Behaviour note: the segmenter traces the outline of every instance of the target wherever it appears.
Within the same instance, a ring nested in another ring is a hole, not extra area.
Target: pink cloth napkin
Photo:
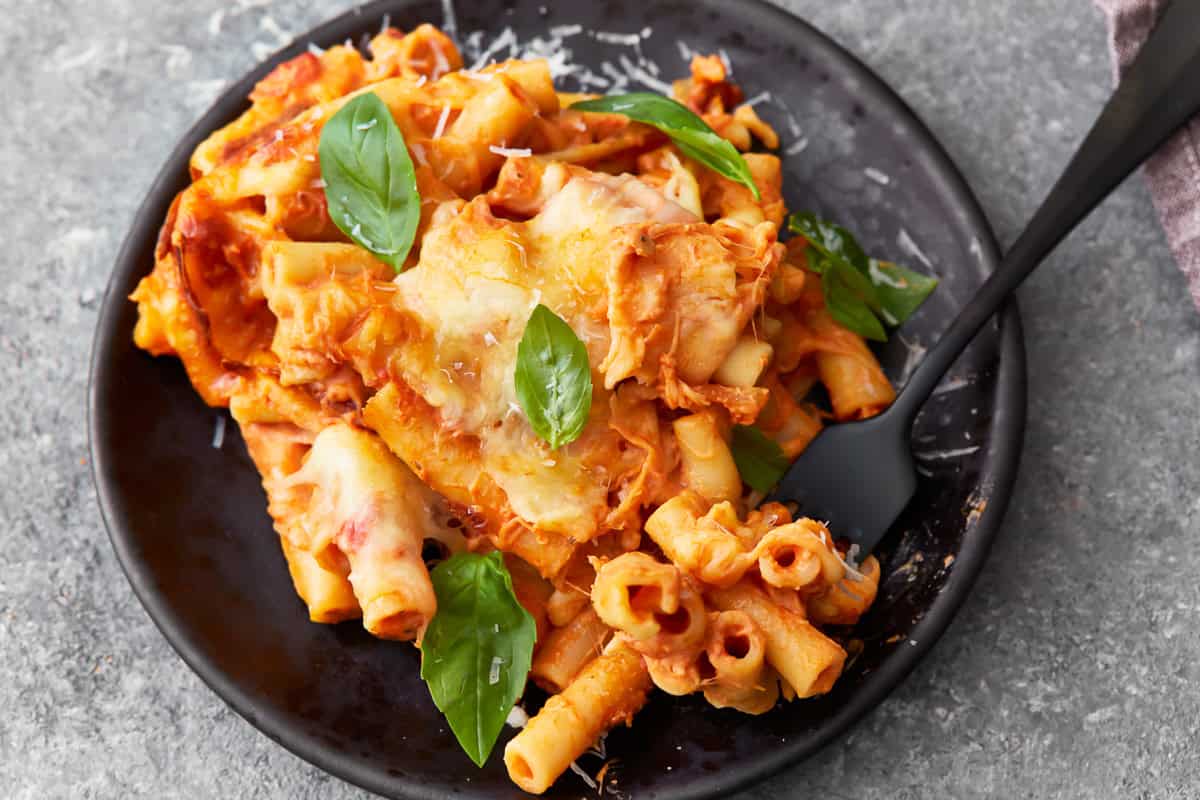
[[[1152,196],[1165,228],[1170,246],[1186,276],[1193,301],[1200,309],[1200,117],[1192,121],[1146,163],[1145,170]],[[1108,18],[1115,75],[1119,76],[1132,61],[1153,28],[1159,14],[1167,6],[1167,0],[1094,0]],[[1181,2],[1192,2],[1196,0],[1177,0]]]

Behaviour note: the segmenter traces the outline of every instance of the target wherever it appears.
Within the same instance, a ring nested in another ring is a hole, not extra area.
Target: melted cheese
[[[263,290],[279,322],[273,343],[284,382],[316,380],[348,362],[374,387],[397,383],[404,391],[378,396],[367,405],[367,422],[380,431],[391,448],[430,485],[464,507],[501,505],[487,516],[486,531],[501,542],[529,535],[581,542],[633,522],[662,476],[646,475],[646,458],[659,470],[667,465],[642,435],[631,454],[623,443],[632,424],[611,419],[610,394],[617,384],[631,378],[640,383],[672,405],[689,407],[717,402],[759,409],[766,390],[711,387],[706,382],[731,350],[762,294],[777,259],[769,229],[714,228],[640,180],[573,169],[543,174],[538,213],[524,222],[495,217],[486,198],[443,203],[432,215],[417,264],[383,286],[375,261],[354,247],[329,244],[273,243],[264,252]],[[531,311],[541,302],[565,320],[585,344],[593,370],[593,411],[582,437],[554,452],[534,433],[519,407],[513,379],[517,350]],[[402,428],[385,420],[401,414],[411,418]],[[621,414],[635,413],[624,403]]]
[[[305,465],[288,480],[293,487],[307,487],[305,507],[294,516],[293,542],[312,553],[322,568],[347,575],[363,613],[364,627],[379,637],[401,639],[418,638],[436,610],[436,600],[421,556],[425,537],[435,537],[454,545],[458,537],[440,526],[439,498],[400,463],[374,434],[343,424],[332,424],[317,434]]]

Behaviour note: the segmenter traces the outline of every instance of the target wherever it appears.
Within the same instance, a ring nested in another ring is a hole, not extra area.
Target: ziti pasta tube
[[[846,655],[842,648],[811,625],[802,615],[779,606],[771,601],[760,589],[745,581],[732,587],[712,591],[708,597],[717,609],[743,611],[761,630],[765,638],[767,660],[789,684],[800,698],[810,697],[828,692],[840,674]]]
[[[594,609],[587,607],[566,625],[552,630],[545,638],[533,661],[530,676],[538,685],[551,692],[562,691],[579,672],[592,660],[597,657],[612,634],[612,629],[602,621]]]
[[[505,747],[504,759],[510,778],[525,791],[536,794],[545,792],[574,760],[590,747],[601,734],[620,722],[628,722],[645,701],[651,682],[640,655],[623,643],[615,643],[580,673],[562,693],[552,696],[543,707]]]

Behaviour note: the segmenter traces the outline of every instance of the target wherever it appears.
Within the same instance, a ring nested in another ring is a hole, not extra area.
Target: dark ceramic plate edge
[[[98,449],[98,410],[103,382],[114,377],[99,373],[119,340],[105,333],[113,328],[127,301],[114,295],[141,240],[156,236],[172,196],[166,193],[178,176],[172,165],[185,162],[198,143],[214,129],[213,119],[226,117],[273,66],[304,51],[308,42],[338,42],[362,30],[365,22],[381,18],[394,0],[377,0],[345,13],[309,31],[231,84],[181,139],[152,183],[118,254],[98,318],[90,366],[87,410],[91,473],[106,530],[123,571],[149,616],[184,662],[236,712],[264,734],[311,763],[343,779],[383,795],[394,795],[400,782],[402,794],[415,798],[450,798],[456,795],[371,769],[293,727],[230,680],[206,654],[183,638],[163,595],[154,587],[154,578],[119,531],[126,525],[106,478],[111,466],[106,452]],[[996,381],[997,409],[1006,419],[996,421],[999,435],[991,453],[994,480],[988,492],[988,503],[965,540],[939,598],[910,632],[911,646],[893,655],[877,670],[871,681],[822,726],[824,741],[786,744],[744,766],[738,765],[682,790],[654,790],[656,799],[689,800],[723,796],[765,778],[815,753],[876,707],[920,662],[948,627],[980,573],[1012,495],[1022,446],[1027,400],[1026,356],[1018,308],[1012,301],[999,316],[1001,357]],[[959,170],[925,123],[872,69],[809,23],[761,0],[739,3],[739,13],[777,21],[780,26],[806,28],[822,54],[858,77],[862,94],[913,122],[910,134],[931,158],[931,172],[937,175],[969,225],[990,234],[982,244],[982,261],[990,273],[999,264],[999,249],[989,222]]]

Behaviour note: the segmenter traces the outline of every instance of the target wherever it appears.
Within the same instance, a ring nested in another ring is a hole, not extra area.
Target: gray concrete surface
[[[1019,486],[997,547],[974,593],[948,634],[899,691],[851,733],[817,757],[745,793],[742,797],[921,798],[1187,798],[1200,796],[1200,642],[1196,634],[1200,567],[1200,317],[1187,298],[1142,184],[1134,179],[1115,195],[1021,292],[1030,359],[1030,422]],[[127,222],[168,150],[221,84],[255,63],[254,44],[277,45],[271,22],[296,33],[349,6],[348,1],[244,0],[227,8],[218,37],[208,31],[219,0],[182,3],[0,0],[0,216],[4,221],[0,261],[0,788],[10,798],[366,798],[364,793],[302,762],[242,722],[177,659],[127,588],[102,530],[86,466],[85,369],[99,297]],[[1110,81],[1102,25],[1087,0],[788,0],[785,5],[816,22],[879,70],[925,117],[966,172],[1004,241],[1017,232],[1103,101]]]

